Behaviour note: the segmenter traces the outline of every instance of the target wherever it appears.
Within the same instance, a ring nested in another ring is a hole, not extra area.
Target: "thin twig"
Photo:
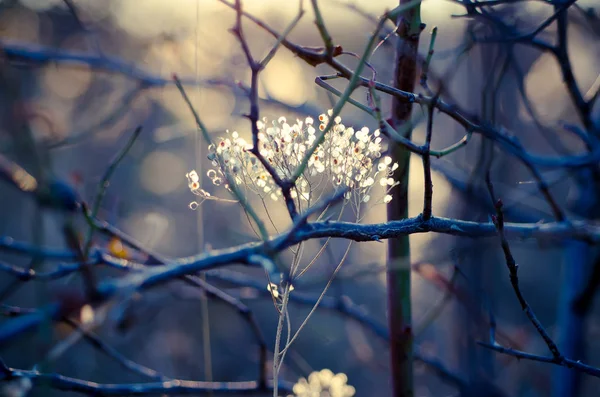
[[[555,359],[560,362],[564,359],[555,343],[536,316],[524,297],[519,286],[518,271],[518,267],[512,254],[508,241],[505,236],[504,231],[504,215],[502,211],[503,204],[501,200],[496,200],[488,173],[487,181],[490,191],[490,195],[495,202],[496,210],[496,216],[493,217],[493,221],[498,231],[498,234],[509,272],[511,284],[523,311],[524,311],[529,320],[533,325],[548,347]]]

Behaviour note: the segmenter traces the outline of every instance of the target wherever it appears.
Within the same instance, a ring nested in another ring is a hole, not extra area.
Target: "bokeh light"
[[[40,21],[41,18],[33,11],[25,9],[12,9],[0,13],[0,38],[5,39],[12,40],[25,43],[30,42],[36,43],[39,39]]]
[[[308,100],[313,98],[311,94],[313,91],[312,87],[306,84],[307,78],[304,74],[303,70],[298,61],[294,56],[287,52],[282,52],[274,58],[270,62],[265,69],[262,76],[262,81],[265,87],[265,91],[274,99],[288,104],[292,106],[298,106],[303,104]]]
[[[162,249],[169,246],[172,242],[173,236],[173,232],[171,228],[171,223],[169,214],[164,210],[159,211],[155,210],[138,210],[129,215],[126,220],[126,228],[128,233],[150,249],[155,249],[158,245]]]
[[[142,186],[148,191],[157,195],[165,195],[173,192],[185,183],[184,178],[186,169],[181,158],[172,153],[165,151],[154,151],[145,157],[140,168]]]

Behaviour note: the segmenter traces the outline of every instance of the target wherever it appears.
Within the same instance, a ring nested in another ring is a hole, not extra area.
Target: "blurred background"
[[[234,23],[235,11],[216,0],[75,0],[1,0],[0,5],[0,49],[10,46],[32,54],[77,54],[87,61],[40,62],[0,56],[0,152],[34,174],[39,170],[71,182],[86,200],[92,201],[109,161],[123,147],[138,124],[144,130],[112,178],[98,216],[129,234],[148,249],[173,258],[249,242],[256,239],[239,204],[208,200],[193,211],[189,203],[198,199],[189,191],[185,174],[196,168],[203,188],[219,197],[230,198],[225,188],[214,186],[206,176],[208,147],[196,130],[192,116],[171,79],[173,72],[186,81],[191,100],[213,137],[223,136],[227,129],[249,137],[248,102],[241,86],[249,84],[250,73],[238,42],[229,31]],[[489,312],[494,313],[499,341],[525,351],[546,355],[546,347],[518,306],[497,239],[460,239],[442,235],[418,234],[410,237],[414,271],[413,314],[418,354],[443,363],[448,370],[469,383],[485,385],[472,396],[492,395],[492,384],[505,396],[550,396],[554,367],[497,355],[478,346],[476,340],[488,340]],[[464,56],[458,57],[477,21],[461,17],[466,9],[450,1],[426,0],[422,6],[422,20],[427,26],[421,38],[421,54],[426,54],[432,27],[439,27],[431,75],[445,83],[444,99],[516,133],[525,147],[538,154],[558,154],[585,150],[579,139],[559,128],[559,122],[580,123],[553,57],[524,45],[510,47],[502,43],[475,46]],[[257,353],[254,336],[241,315],[222,303],[209,299],[207,312],[199,291],[176,282],[144,293],[131,306],[134,318],[126,327],[109,320],[95,332],[127,357],[176,379],[239,381],[257,378]],[[434,162],[434,215],[486,222],[493,211],[480,171],[490,159],[496,193],[506,204],[508,222],[552,221],[552,214],[526,167],[476,136],[464,149]],[[387,345],[371,329],[333,310],[318,309],[288,354],[281,377],[292,382],[324,368],[346,373],[358,396],[390,396]],[[314,118],[331,107],[331,98],[313,82],[318,75],[332,73],[327,66],[310,67],[284,48],[279,51],[260,77],[261,117]],[[520,266],[521,286],[531,306],[552,335],[558,338],[562,286],[569,263],[565,245],[559,241],[513,241],[512,249]],[[349,296],[375,323],[385,326],[385,243],[356,243],[328,295],[334,299]],[[0,184],[0,235],[55,248],[66,247],[60,232],[64,215],[39,209],[34,201],[6,184]],[[393,1],[352,2],[321,0],[323,15],[336,44],[360,55],[378,17]],[[124,371],[82,339],[54,360],[48,368],[64,375],[99,382],[115,383],[145,381],[144,377]],[[585,93],[600,74],[599,21],[575,10],[570,13],[569,52],[576,80]],[[47,333],[23,335],[0,353],[10,367],[28,369],[45,359],[51,347],[73,330],[59,325]],[[1,273],[2,303],[26,307],[40,306],[61,289],[78,284],[76,279],[27,283],[13,290],[14,277]],[[219,286],[251,307],[269,347],[273,346],[277,317],[271,298],[259,289],[220,282]],[[345,250],[347,241],[335,241],[296,287],[297,293],[317,297]],[[572,205],[580,190],[568,172],[544,171],[554,197],[572,219],[597,219],[599,215]],[[298,2],[244,1],[244,9],[281,33],[298,12]],[[502,8],[502,15],[529,32],[553,13],[552,8],[542,2],[524,2]],[[581,360],[600,367],[598,306],[593,304],[579,335]],[[416,396],[449,396],[457,392],[457,386],[420,362],[416,364]],[[459,140],[465,132],[445,115],[436,115],[432,145],[439,149]],[[420,214],[424,195],[421,158],[412,156],[409,207],[411,217]],[[305,46],[322,45],[309,4],[305,15],[288,39]],[[259,59],[271,48],[275,39],[246,19],[243,26],[253,54]],[[379,81],[390,83],[393,70],[393,39],[379,48],[372,61]],[[376,122],[348,104],[341,115],[346,126],[378,128]],[[600,380],[583,375],[576,395],[595,396],[600,388]],[[268,210],[280,230],[288,224],[285,207],[281,202]],[[263,272],[231,265],[230,270],[266,286]],[[291,303],[292,324],[299,325],[311,306]],[[363,223],[385,222],[385,206],[370,210]],[[27,259],[0,251],[0,259],[27,267]],[[71,395],[36,387],[31,396]],[[115,241],[98,239],[95,243],[115,253]],[[424,125],[417,125],[414,141],[424,142]],[[599,6],[594,0],[577,2],[582,10]],[[324,241],[311,241],[306,248],[315,254]],[[122,273],[102,268],[102,277],[118,277]],[[358,90],[354,97],[366,103],[366,92]],[[542,36],[552,38],[556,31],[551,25]],[[357,61],[347,55],[342,60],[352,67]],[[31,136],[37,149],[22,143]],[[259,201],[255,202],[259,214],[266,215]],[[41,263],[40,268],[50,270],[54,263]],[[390,108],[390,98],[384,98],[383,110]]]

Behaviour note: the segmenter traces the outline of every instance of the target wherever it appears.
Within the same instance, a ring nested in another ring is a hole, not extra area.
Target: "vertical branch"
[[[110,184],[110,180],[117,167],[127,154],[140,134],[143,127],[138,126],[135,130],[122,150],[112,159],[103,176],[98,187],[90,212],[85,214],[88,220],[89,226],[85,244],[83,250],[83,260],[87,261],[93,242],[94,234],[96,231],[97,227],[92,220],[96,219],[107,190]]]
[[[573,309],[573,304],[585,286],[590,273],[591,261],[591,250],[586,242],[569,240],[565,243],[563,258],[561,277],[562,284],[560,290],[557,308],[557,323],[559,327],[557,343],[563,356],[576,360],[584,359],[585,331],[584,327],[585,315]],[[579,395],[581,383],[579,373],[573,369],[557,366],[553,371],[552,396]]]
[[[560,290],[557,311],[557,321],[558,327],[557,344],[564,356],[576,360],[585,359],[585,325],[586,313],[573,307],[585,289],[589,279],[593,277],[593,248],[584,241],[566,240],[563,254]],[[597,184],[592,172],[582,171],[580,177],[575,178],[577,185],[572,187],[575,191],[569,203],[570,210],[580,218],[589,219],[597,202]],[[568,368],[558,367],[554,369],[552,396],[573,395],[578,395],[581,389],[581,378],[578,372]]]
[[[533,311],[524,297],[520,288],[518,274],[518,265],[515,260],[505,234],[504,225],[503,203],[501,199],[496,200],[492,183],[488,172],[486,179],[489,191],[496,210],[496,215],[491,218],[496,228],[509,273],[510,281],[521,308],[546,344],[552,355],[553,361],[560,364],[564,362],[564,357],[559,350],[556,344],[541,323]]]
[[[279,315],[274,348],[273,373],[273,396],[278,397],[278,386],[279,372],[281,367],[282,361],[279,357],[281,353],[280,351],[281,337],[283,331],[285,316],[284,310],[287,310],[287,305],[289,297],[291,284],[286,283],[284,287],[280,312]]]
[[[581,291],[585,288],[586,280],[590,277],[592,264],[590,247],[584,242],[570,240],[566,242],[563,258],[562,284],[559,297],[557,319],[559,330],[557,343],[563,355],[576,360],[584,358],[584,314],[573,311],[573,305]],[[568,9],[572,2],[558,1],[554,6],[557,17],[557,40],[554,52],[560,67],[564,83],[581,120],[590,135],[598,132],[591,118],[591,102],[587,101],[576,82],[568,52]],[[579,374],[571,369],[558,366],[554,371],[552,386],[552,396],[575,395],[579,394],[581,383]],[[591,212],[584,209],[588,204],[597,202],[597,196],[593,186],[597,183],[593,177],[584,175],[580,178],[575,178],[578,182],[577,197],[571,204],[573,212],[585,218]]]
[[[327,56],[332,57],[334,50],[333,40],[327,29],[326,29],[322,15],[318,6],[317,0],[311,0],[311,1],[315,15],[315,23],[322,38],[324,42]]]
[[[390,331],[390,344],[391,368],[393,384],[393,396],[398,397],[411,397],[413,392],[411,294],[410,248],[408,235],[390,241],[388,247],[387,281],[388,293],[388,319]],[[420,18],[420,3],[414,3],[413,7],[408,7],[399,14],[397,23],[399,27],[398,32],[399,37],[396,52],[394,80],[394,88],[413,93],[417,74],[417,61],[419,36],[423,27]],[[400,145],[394,145],[391,150],[393,161],[399,163],[399,184],[390,191],[394,198],[387,208],[389,221],[408,218],[408,183],[410,152]],[[412,110],[412,102],[402,102],[394,96],[392,103],[391,125],[395,128],[409,126]],[[412,134],[412,128],[403,128],[405,138],[410,139]],[[400,0],[400,8],[411,1]]]
[[[567,90],[584,126],[589,130],[593,130],[593,124],[590,115],[590,104],[585,99],[579,87],[576,82],[568,52],[568,7],[564,7],[561,1],[556,1],[555,8],[557,15],[556,19],[557,25],[557,44],[552,50],[559,64],[564,82],[566,86]]]
[[[430,148],[432,136],[434,104],[437,98],[434,98],[432,105],[428,107],[428,115],[427,124],[426,141],[424,147],[425,151],[422,157],[424,172],[424,196],[423,219],[428,221],[432,215],[432,208],[433,188],[431,172],[431,161]]]
[[[420,84],[426,91],[429,95],[433,95],[433,94],[427,83],[429,67],[434,53],[434,48],[438,30],[437,26],[432,29],[429,47],[427,55],[422,67],[422,70],[420,80]]]
[[[251,126],[253,147],[249,150],[260,162],[275,182],[281,189],[288,211],[292,220],[296,219],[298,212],[291,193],[295,180],[289,181],[281,177],[270,162],[261,154],[259,146],[259,133],[258,124],[259,116],[258,93],[258,78],[259,74],[266,66],[287,36],[299,21],[304,13],[301,2],[298,15],[290,24],[283,34],[279,36],[276,43],[261,62],[256,62],[251,52],[242,28],[242,17],[243,13],[241,0],[236,0],[235,4],[236,18],[235,26],[231,30],[239,42],[245,55],[249,67],[251,72],[251,83],[248,96],[250,103],[250,112],[245,116],[249,119]]]

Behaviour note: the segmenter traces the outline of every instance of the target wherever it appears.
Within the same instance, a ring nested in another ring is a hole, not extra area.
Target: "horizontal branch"
[[[138,67],[134,64],[128,63],[118,58],[96,55],[80,52],[73,52],[41,46],[34,46],[31,44],[21,44],[12,42],[0,41],[0,53],[10,61],[14,61],[32,64],[58,63],[68,66],[87,66],[93,69],[126,76],[135,79],[148,86],[162,86],[174,84],[171,77],[161,77],[148,72]],[[199,83],[194,79],[186,79],[181,82],[187,85],[196,85]]]
[[[440,217],[433,217],[427,221],[419,216],[403,220],[376,224],[360,224],[330,221],[309,223],[297,229],[293,237],[287,232],[273,238],[267,244],[279,251],[299,242],[317,238],[328,237],[342,238],[357,241],[379,241],[411,234],[432,232],[472,238],[491,237],[497,235],[493,223],[483,223]],[[570,222],[504,223],[507,237],[515,239],[547,239],[554,240],[577,239],[595,243],[600,242],[600,225],[579,221]],[[199,267],[194,271],[213,269],[225,263],[240,262],[245,263],[250,255],[259,254],[265,249],[264,244],[250,243],[222,250],[215,250],[198,255],[169,261],[170,265]],[[40,256],[46,259],[63,260],[76,260],[76,255],[68,251],[49,248],[39,248],[27,243],[14,240],[10,237],[0,236],[0,250],[31,256]],[[105,260],[110,260],[110,265],[129,266],[127,260],[110,257],[98,251]]]
[[[592,376],[600,378],[600,368],[594,367],[572,359],[564,358],[558,359],[552,356],[543,356],[525,352],[509,348],[496,344],[493,345],[485,342],[478,342],[478,344],[484,347],[495,351],[499,353],[509,355],[521,359],[549,363],[574,369]]]
[[[287,232],[276,236],[264,243],[251,243],[221,250],[216,250],[193,256],[167,261],[167,265],[158,266],[134,273],[119,279],[105,281],[98,286],[99,300],[105,301],[124,291],[135,289],[146,289],[191,274],[235,263],[257,266],[249,260],[253,255],[261,255],[267,252],[280,252],[302,241],[324,237],[342,238],[357,241],[377,241],[417,233],[433,232],[473,238],[491,237],[496,235],[495,226],[491,223],[481,223],[434,217],[426,221],[419,216],[413,218],[385,223],[364,225],[342,222],[322,222],[308,223],[300,227],[294,226]],[[575,238],[593,242],[600,242],[600,226],[582,222],[553,222],[555,223],[515,224],[505,223],[506,235],[514,238],[561,239]],[[29,329],[35,328],[44,320],[65,315],[65,308],[59,301],[50,304],[35,314],[3,323],[0,327],[0,345]],[[102,254],[103,260],[121,266],[135,266],[139,268],[140,264]],[[45,251],[31,247],[35,253],[43,255]],[[4,248],[1,242],[11,241],[6,238],[0,238],[0,249]],[[12,241],[7,247],[13,247],[16,242]],[[80,308],[69,306],[72,311]],[[49,251],[57,257],[57,252]],[[69,256],[65,252],[62,257]],[[19,247],[24,248],[22,242]]]
[[[25,268],[0,261],[0,271],[2,271],[10,274],[21,281],[29,281],[34,279],[43,280],[56,280],[73,273],[74,272],[80,271],[83,266],[83,263],[72,263],[68,264],[64,263],[59,263],[53,270],[38,272],[31,268]]]
[[[205,393],[234,394],[244,394],[255,395],[259,392],[265,392],[272,388],[272,384],[265,388],[260,386],[258,382],[254,381],[230,382],[213,382],[182,380],[172,380],[161,382],[113,384],[103,384],[69,377],[58,374],[53,374],[9,368],[5,367],[0,379],[26,378],[31,380],[33,384],[45,385],[63,391],[77,392],[95,396],[150,395],[181,395],[188,394],[199,395]],[[279,389],[288,392],[292,391],[292,384],[288,382],[279,382]]]
[[[476,238],[496,236],[496,230],[492,223],[483,223],[439,217],[434,217],[426,221],[417,215],[417,217],[377,224],[355,224],[344,222],[326,222],[312,223],[297,234],[297,240],[302,241],[315,238],[326,237],[333,237],[349,239],[356,241],[378,241],[412,234],[432,232],[457,236]],[[533,238],[538,239],[555,239],[560,240],[572,238],[595,242],[600,241],[600,226],[580,221],[575,222],[523,223],[505,223],[505,230],[508,237],[523,239]]]
[[[32,256],[37,256],[42,257],[46,260],[50,260],[73,261],[77,260],[77,255],[73,252],[57,249],[40,247],[24,242],[18,241],[8,236],[0,236],[0,250],[11,253]]]

